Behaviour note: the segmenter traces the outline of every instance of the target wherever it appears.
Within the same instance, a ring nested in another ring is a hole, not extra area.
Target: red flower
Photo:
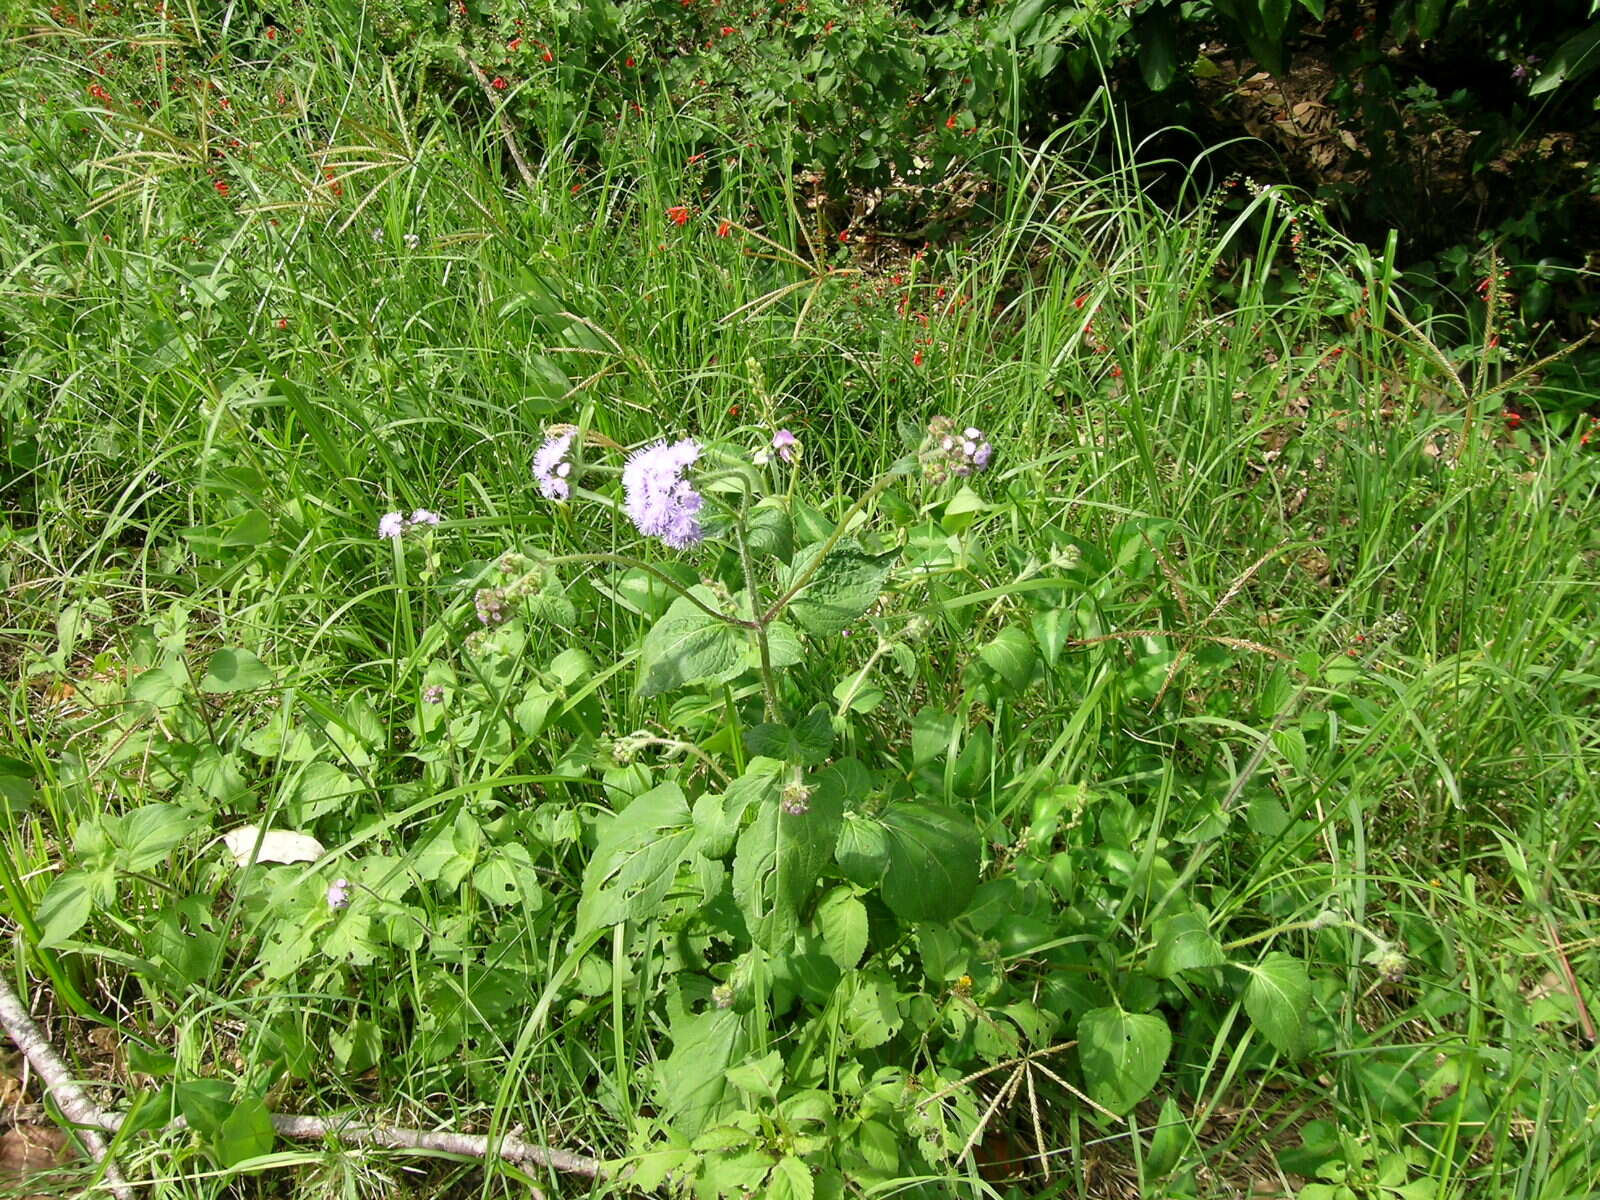
[[[951,114],[947,119],[946,123],[946,128],[952,130],[956,128],[958,120],[957,114]]]
[[[680,226],[686,225],[691,216],[688,206],[676,205],[667,209],[666,215],[669,220]]]
[[[736,403],[729,406],[728,415],[732,417],[738,417],[742,407]]]
[[[553,54],[550,50],[546,49],[541,56],[543,61],[547,63],[550,63],[554,61]]]
[[[922,365],[924,357],[921,348],[915,351],[913,358],[913,365],[918,366]]]
[[[1518,429],[1522,422],[1522,415],[1510,409],[1505,409],[1503,415],[1506,425],[1509,430],[1514,431]]]
[[[519,36],[511,39],[507,44],[508,51],[515,51],[520,48],[523,39]]]
[[[229,193],[229,186],[227,181],[219,180],[214,183],[214,189],[221,195],[226,197]]]
[[[850,233],[848,229],[839,231],[838,239],[841,244],[848,243],[850,239]]]
[[[277,36],[277,29],[273,26],[269,25],[265,31],[265,35],[268,40],[275,40]]]
[[[726,238],[731,234],[731,222],[725,219],[720,221],[717,230],[717,236]]]
[[[278,329],[286,329],[289,323],[287,317],[278,317],[275,323]]]
[[[636,66],[636,61],[634,57],[630,55],[626,58],[625,67],[632,68]]]
[[[491,85],[495,90],[502,91],[506,89],[508,85],[507,81],[503,77],[497,76],[491,81]]]
[[[725,38],[730,36],[737,32],[736,28],[729,26],[722,26],[719,31],[721,36]]]

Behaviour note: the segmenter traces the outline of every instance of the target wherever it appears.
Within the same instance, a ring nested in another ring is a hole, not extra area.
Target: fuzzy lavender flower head
[[[410,525],[420,525],[437,526],[442,520],[441,514],[423,508],[419,508],[413,512],[409,520]]]
[[[431,685],[423,690],[422,697],[424,702],[431,705],[437,705],[442,703],[444,699],[444,689],[442,685]]]
[[[788,428],[777,430],[772,439],[772,447],[784,463],[791,463],[800,450],[800,441]]]
[[[382,538],[397,539],[403,535],[406,527],[406,520],[403,513],[397,511],[388,513],[381,517],[378,526],[378,536]]]
[[[570,485],[568,479],[573,466],[566,458],[574,438],[571,432],[549,437],[535,453],[533,470],[542,495],[547,499],[564,500],[570,498]]]
[[[697,518],[704,501],[685,477],[687,470],[699,458],[700,446],[695,440],[686,438],[671,444],[659,442],[636,451],[628,460],[622,472],[627,513],[642,535],[659,537],[670,548],[681,549],[699,542],[704,535]]]
[[[351,885],[347,879],[341,877],[334,880],[327,890],[326,897],[329,908],[335,910],[340,910],[349,906]]]

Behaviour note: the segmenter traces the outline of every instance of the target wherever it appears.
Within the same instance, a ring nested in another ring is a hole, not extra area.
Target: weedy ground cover
[[[1501,412],[1541,386],[1541,373],[1410,309],[1393,262],[1342,242],[1281,191],[1247,184],[1158,210],[1129,169],[1094,178],[1073,170],[1072,139],[1113,136],[1099,110],[1042,149],[1012,151],[992,228],[872,265],[815,230],[784,166],[665,111],[626,112],[593,161],[529,155],[530,181],[501,171],[502,136],[364,50],[356,28],[312,11],[246,38],[178,13],[13,26],[6,95],[0,570],[9,722],[0,751],[9,974],[106,1108],[131,1113],[111,1147],[123,1174],[159,1196],[448,1194],[975,1195],[1579,1196],[1596,1187],[1594,989],[1596,495],[1600,462],[1581,435]],[[596,1176],[283,1139],[270,1113],[519,1138],[588,1155]],[[33,1190],[111,1186],[89,1167]]]

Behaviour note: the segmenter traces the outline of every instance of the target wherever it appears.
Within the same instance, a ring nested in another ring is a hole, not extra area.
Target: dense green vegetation
[[[0,650],[8,718],[0,743],[6,974],[104,1108],[132,1114],[111,1145],[121,1174],[154,1197],[380,1195],[1011,1196],[1585,1197],[1600,1188],[1594,995],[1600,441],[1581,374],[1508,290],[1503,259],[1465,248],[1472,283],[1450,308],[1289,188],[1189,171],[1159,195],[1105,92],[1046,137],[990,123],[970,172],[958,117],[914,236],[815,165],[793,113],[759,111],[767,139],[647,88],[599,124],[596,75],[551,82],[532,105],[490,61],[456,79],[399,10],[189,8],[20,11],[7,28],[0,148],[12,186],[0,233]],[[269,1113],[536,1141],[584,1156],[583,1170],[275,1136]],[[78,1159],[30,1191],[109,1195],[110,1179]],[[960,180],[982,177],[982,201],[953,216]]]

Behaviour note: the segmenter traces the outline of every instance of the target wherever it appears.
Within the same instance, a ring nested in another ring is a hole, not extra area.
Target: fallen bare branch
[[[346,1143],[412,1151],[445,1153],[481,1159],[496,1157],[521,1166],[537,1167],[594,1179],[606,1177],[606,1169],[598,1159],[528,1142],[514,1133],[494,1138],[486,1135],[394,1127],[347,1118],[273,1114],[270,1120],[279,1136],[298,1141],[333,1139]],[[77,1130],[98,1163],[107,1156],[102,1132],[116,1133],[127,1118],[124,1114],[107,1112],[96,1105],[71,1077],[70,1071],[5,979],[0,976],[0,1024],[46,1083],[49,1093]],[[132,1200],[133,1193],[113,1164],[106,1165],[106,1178],[118,1200]],[[183,1128],[186,1124],[181,1117],[169,1129]]]
[[[464,47],[456,46],[457,53],[479,83],[494,110],[495,118],[514,163],[526,186],[531,190],[534,186],[534,177],[518,145],[514,130],[490,81],[481,69],[471,58]]]

